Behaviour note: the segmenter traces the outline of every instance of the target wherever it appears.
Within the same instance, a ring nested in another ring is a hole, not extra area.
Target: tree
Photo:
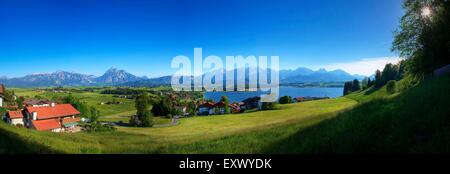
[[[279,101],[280,104],[287,104],[292,103],[292,100],[291,96],[284,96],[280,98]]]
[[[225,106],[224,105],[225,113],[231,113],[231,110],[229,106],[230,103],[228,97],[226,96],[222,96],[221,99],[222,102],[224,102]]]
[[[423,78],[428,75],[433,76],[434,69],[450,64],[449,54],[450,26],[450,12],[450,1],[446,0],[405,0],[403,6],[405,13],[403,17],[401,18],[399,27],[395,32],[393,44],[391,49],[400,53],[400,56],[408,59],[408,73],[416,77]],[[424,9],[430,12],[428,13],[423,13]]]
[[[384,85],[382,81],[381,75],[381,71],[380,70],[376,70],[375,77],[375,87],[378,88]]]
[[[343,90],[344,95],[347,95],[352,92],[352,88],[354,88],[352,86],[353,84],[350,80],[349,82],[345,82],[344,85],[344,90],[343,88],[344,92]]]
[[[97,122],[100,115],[100,111],[99,111],[94,107],[90,107],[90,118],[89,116],[90,121],[95,122]]]
[[[172,112],[173,110],[170,103],[168,98],[163,98],[165,99],[158,100],[160,101],[154,104],[153,105],[152,110],[151,108],[151,113],[156,116],[168,116],[170,114],[177,114]]]
[[[18,104],[18,109],[23,109],[23,98],[19,97],[16,99],[17,106]]]
[[[355,91],[359,91],[361,89],[360,84],[360,82],[356,79],[354,79],[352,83],[352,91],[354,92]]]
[[[90,119],[93,122],[97,121],[100,114],[100,110],[99,112],[95,107],[90,106],[86,103],[85,102],[81,102],[78,98],[76,98],[70,93],[68,96],[60,98],[59,101],[60,99],[63,103],[67,103],[70,104],[74,107],[81,113],[79,116],[82,117]],[[54,99],[56,99],[55,97]]]
[[[135,126],[144,127],[152,127],[153,125],[153,117],[150,113],[149,104],[150,106],[150,101],[149,97],[147,93],[144,93],[135,98],[137,99],[135,101],[135,106],[137,111],[136,116],[132,117],[130,121],[131,124]]]
[[[367,88],[371,87],[373,84],[373,82],[369,76],[367,84]]]
[[[396,81],[394,80],[392,80],[388,82],[386,86],[387,93],[392,94],[396,92]]]
[[[365,77],[362,81],[361,83],[362,89],[367,89],[369,87],[369,83],[370,79],[367,77]]]
[[[381,81],[382,81],[381,85],[385,85],[388,81],[393,80],[395,80],[398,75],[398,66],[394,65],[390,63],[386,64],[381,74]]]

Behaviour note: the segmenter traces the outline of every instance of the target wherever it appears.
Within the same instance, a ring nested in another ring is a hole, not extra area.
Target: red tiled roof
[[[201,104],[200,107],[206,107],[211,108],[215,106],[215,104],[211,102],[208,102]]]
[[[61,128],[61,126],[59,120],[60,119],[50,119],[46,120],[33,120],[32,123],[34,126],[36,130],[41,131],[45,131],[54,129]]]
[[[64,118],[62,121],[63,126],[65,124],[77,122],[80,122],[81,119],[78,117],[73,118],[69,117],[70,118]]]
[[[8,115],[10,119],[23,118],[23,115],[21,111],[8,111]]]
[[[236,111],[240,111],[240,106],[237,104],[230,104],[229,106],[235,110]]]
[[[80,112],[74,108],[71,104],[57,104],[53,107],[49,106],[43,107],[26,107],[26,109],[30,114],[34,112],[37,112],[37,119],[41,119],[56,118],[60,117],[69,116],[80,114]]]
[[[215,105],[215,106],[220,107],[224,107],[226,105],[225,102],[221,101],[219,103],[218,101]]]

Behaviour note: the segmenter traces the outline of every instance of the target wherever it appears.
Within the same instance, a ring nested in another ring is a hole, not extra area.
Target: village
[[[5,86],[0,84],[0,107],[3,111],[3,115],[0,111],[2,120],[10,125],[32,129],[39,131],[60,132],[65,132],[70,133],[79,132],[84,129],[82,124],[92,121],[92,118],[88,118],[71,103],[62,103],[43,98],[34,98],[27,96],[17,96],[13,92],[8,94]],[[227,114],[238,114],[248,112],[253,112],[261,110],[269,110],[272,108],[266,108],[260,97],[254,97],[248,98],[240,102],[235,102],[231,103],[223,95],[222,100],[215,102],[212,100],[205,100],[197,95],[177,92],[153,92],[160,95],[161,101],[165,98],[168,100],[169,110],[164,113],[155,111],[157,107],[168,107],[159,105],[164,102],[156,102],[151,111],[154,116],[168,118],[175,122],[180,118],[196,116],[224,115]],[[136,97],[136,94],[132,95],[120,95],[123,93],[130,93],[130,89],[118,89],[121,93],[117,94],[102,94],[103,95],[113,95],[112,101],[98,103],[99,107],[117,107],[113,105],[123,105],[123,100],[133,101]],[[280,101],[279,103],[284,104],[322,99],[325,98],[305,97],[292,98],[288,97],[290,102],[284,103]],[[35,90],[41,92],[58,93],[66,95],[70,93],[62,88],[58,88],[58,90],[52,89],[45,90],[39,89]],[[13,101],[19,101],[8,105],[4,100],[8,97]],[[120,125],[112,122],[104,122],[102,124],[110,124],[114,126]],[[181,100],[187,100],[192,102],[184,102]],[[117,100],[122,99],[122,101],[115,101]],[[126,124],[119,124],[124,126]]]

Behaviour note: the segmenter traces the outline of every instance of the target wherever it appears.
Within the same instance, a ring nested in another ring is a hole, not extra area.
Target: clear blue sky
[[[400,0],[294,0],[290,1],[280,0],[267,1],[259,0],[214,0],[210,1],[182,0],[139,1],[135,0],[53,0],[0,0],[0,76],[16,77],[38,72],[50,72],[62,70],[99,75],[112,66],[126,70],[137,75],[146,75],[152,77],[171,74],[174,70],[170,69],[170,62],[174,56],[182,54],[192,57],[194,47],[202,47],[204,55],[214,54],[219,56],[234,55],[280,55],[280,69],[289,69],[301,66],[311,67],[334,63],[357,61],[366,58],[397,56],[389,50],[392,40],[392,33],[397,26],[402,13]]]

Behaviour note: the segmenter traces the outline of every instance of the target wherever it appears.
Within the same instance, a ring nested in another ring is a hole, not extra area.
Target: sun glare
[[[421,11],[422,11],[421,14],[423,17],[430,17],[431,15],[431,11],[430,7],[423,7]]]

